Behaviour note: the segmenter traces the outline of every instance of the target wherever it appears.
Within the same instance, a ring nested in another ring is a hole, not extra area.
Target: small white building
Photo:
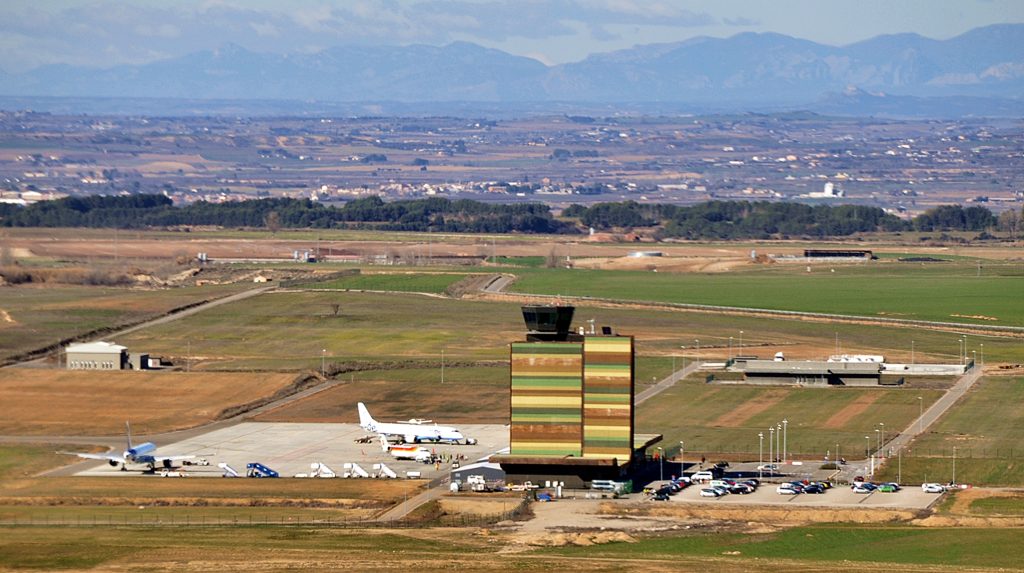
[[[65,350],[67,370],[121,370],[126,368],[129,362],[127,347],[105,341],[86,343],[73,343],[68,345]]]

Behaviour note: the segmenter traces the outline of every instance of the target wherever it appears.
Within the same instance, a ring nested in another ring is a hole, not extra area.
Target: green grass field
[[[216,285],[158,290],[139,290],[123,288],[59,285],[27,286],[4,288],[0,301],[0,309],[6,312],[10,320],[0,317],[0,359],[53,344],[60,340],[101,328],[107,328],[138,321],[151,316],[157,316],[174,308],[208,299],[218,298],[249,287],[252,285]]]
[[[956,482],[980,485],[1024,485],[1024,411],[1020,408],[1024,395],[1024,377],[988,377],[982,380],[922,437],[914,441],[901,455],[902,477],[908,483],[928,481],[947,482],[953,479],[953,447],[957,449]],[[891,459],[879,479],[894,478],[900,467]]]
[[[718,274],[689,274],[551,269],[516,269],[520,279],[511,287],[515,292],[557,295],[587,296],[629,300],[716,305],[939,321],[1024,326],[1024,275],[1024,267],[1018,263],[987,263],[979,278],[976,264],[964,262],[927,266],[893,263],[823,266],[815,266],[812,273],[805,273],[803,265],[776,265]]]
[[[816,570],[850,569],[850,562],[899,565],[926,565],[940,567],[998,567],[1016,569],[1024,567],[1024,553],[1006,550],[1024,542],[1024,529],[972,529],[952,528],[932,529],[907,526],[813,526],[793,528],[770,534],[714,533],[659,537],[630,544],[623,543],[581,548],[550,549],[543,552],[565,556],[583,556],[616,559],[667,559],[698,556],[716,559],[720,566],[727,562],[729,570],[746,570],[745,562],[780,560],[818,563]],[[798,570],[799,565],[791,569],[778,563],[779,570]]]
[[[677,452],[679,441],[684,441],[687,459],[718,454],[744,454],[747,460],[757,460],[759,453],[759,431],[764,433],[764,456],[768,456],[769,427],[787,419],[787,451],[806,459],[822,460],[827,451],[834,453],[838,442],[841,456],[852,460],[863,456],[865,449],[864,436],[869,434],[873,445],[877,439],[874,430],[882,423],[886,428],[903,430],[918,415],[919,407],[917,396],[923,396],[925,409],[941,395],[941,391],[873,388],[824,388],[766,387],[743,385],[705,384],[702,377],[692,377],[640,405],[636,415],[638,432],[663,433],[667,451]]]
[[[418,292],[441,294],[445,292],[448,287],[466,277],[466,273],[400,273],[374,274],[365,273],[358,275],[320,283],[312,283],[299,286],[314,290],[336,290],[341,289],[381,291]]]

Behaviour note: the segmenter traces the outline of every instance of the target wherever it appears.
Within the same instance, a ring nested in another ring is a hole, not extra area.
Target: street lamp
[[[884,423],[880,422],[879,424],[880,428],[880,450],[882,445],[886,444],[884,429]]]
[[[664,451],[662,447],[656,447],[659,454],[659,480],[663,482],[663,467]]]
[[[957,448],[954,445],[953,450],[952,478],[951,485],[956,485],[956,452]]]
[[[784,464],[787,457],[787,451],[788,423],[788,419],[784,419],[782,423],[783,425],[783,440],[782,459]]]
[[[700,349],[700,344],[699,339],[695,339],[696,347],[696,355],[697,359],[699,359]]]
[[[776,456],[781,459],[781,452],[780,445],[782,434],[782,423],[777,423],[776,444]]]
[[[769,426],[769,459],[770,463],[774,462],[773,450],[774,436],[775,429],[774,426]]]
[[[983,367],[984,363],[984,344],[982,343],[980,344],[981,356],[981,364]]]
[[[759,479],[763,478],[763,441],[764,436],[763,432],[758,432],[759,442],[759,464],[758,468],[759,474]]]
[[[881,445],[880,430],[877,428],[875,428],[874,431],[876,435],[876,452],[881,450]]]
[[[321,371],[322,377],[326,377],[325,370],[325,357],[326,349],[322,349],[321,356]]]
[[[733,338],[731,335],[729,338],[729,349],[728,356],[730,360],[732,357],[732,350]]]
[[[445,365],[444,348],[442,348],[441,351],[441,384],[444,384],[445,374]]]
[[[865,448],[866,455],[865,453],[866,458],[870,457],[870,440],[869,436],[865,435],[866,445],[866,450]]]
[[[918,395],[919,407],[919,434],[923,432],[923,397]]]
[[[682,477],[682,474],[685,467],[684,458],[684,441],[680,441],[680,477]]]
[[[742,354],[743,350],[743,337],[744,331],[740,330],[739,333],[739,349],[738,354]]]
[[[912,348],[911,357],[911,364],[913,365],[915,362],[915,353],[914,344],[915,344],[914,340],[911,340],[911,350]]]

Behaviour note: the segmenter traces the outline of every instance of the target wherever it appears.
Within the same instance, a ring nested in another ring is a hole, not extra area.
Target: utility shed
[[[65,350],[67,370],[124,370],[129,363],[128,358],[127,347],[108,342],[98,341],[99,342],[69,344]]]
[[[484,461],[460,467],[451,471],[451,480],[465,483],[469,475],[481,475],[488,482],[503,482],[506,478],[506,473],[499,464]]]
[[[741,367],[747,382],[759,382],[779,384],[830,385],[878,385],[880,380],[881,364],[868,362],[860,363],[846,362],[749,360]]]

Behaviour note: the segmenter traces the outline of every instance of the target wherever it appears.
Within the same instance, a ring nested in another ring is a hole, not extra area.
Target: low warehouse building
[[[66,348],[66,367],[70,370],[124,370],[129,363],[127,347],[107,342],[99,341],[98,342],[69,344]]]

